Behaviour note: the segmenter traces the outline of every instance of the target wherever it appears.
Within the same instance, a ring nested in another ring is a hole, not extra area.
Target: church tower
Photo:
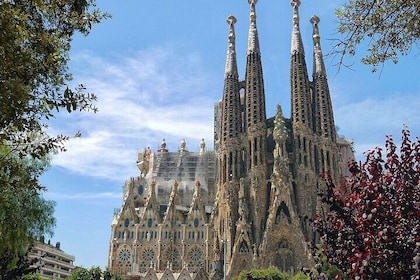
[[[220,251],[216,251],[217,258],[225,264],[230,262],[232,254],[232,241],[235,237],[236,233],[236,229],[235,224],[238,219],[238,202],[239,182],[242,170],[243,153],[241,139],[242,134],[241,101],[239,91],[239,82],[236,57],[234,24],[236,23],[236,18],[231,15],[226,19],[229,25],[228,42],[224,79],[224,84],[223,95],[221,103],[221,113],[219,142],[218,159],[219,164],[218,181],[218,190],[216,200],[216,211],[214,215],[214,225],[216,236],[216,242],[221,242],[214,247],[220,248]]]
[[[319,29],[319,17],[313,16],[310,21],[313,29],[313,72],[311,81],[308,72],[300,28],[299,8],[301,0],[291,0],[292,12],[292,25],[290,59],[290,80],[291,114],[289,119],[285,117],[279,104],[275,116],[267,118],[261,53],[257,27],[256,0],[247,0],[250,8],[248,39],[246,55],[245,79],[240,81],[237,62],[235,26],[237,19],[232,15],[227,18],[228,28],[228,42],[225,65],[222,99],[215,105],[215,151],[207,151],[205,141],[201,140],[199,153],[187,150],[186,140],[182,140],[177,151],[170,152],[164,139],[156,153],[148,149],[138,155],[137,163],[141,175],[126,182],[122,208],[115,212],[112,224],[108,266],[115,273],[120,273],[127,278],[131,276],[158,279],[163,279],[172,272],[181,274],[189,279],[231,279],[243,271],[274,266],[292,275],[302,267],[310,267],[314,264],[307,244],[318,240],[310,225],[310,221],[322,207],[316,194],[325,186],[319,174],[328,172],[336,183],[342,177],[342,169],[352,150],[352,142],[337,136],[334,122],[333,109],[321,47]]]
[[[337,134],[335,126],[331,99],[323,57],[320,41],[319,29],[318,25],[321,20],[315,14],[310,21],[313,26],[313,42],[314,46],[313,55],[313,85],[314,131],[321,139],[321,145],[320,155],[317,168],[320,172],[329,172],[333,179],[337,182],[340,180],[341,170],[336,168],[339,164],[340,155],[337,144]]]
[[[262,241],[267,215],[269,191],[267,187],[267,133],[265,99],[263,76],[260,48],[256,20],[256,6],[257,0],[249,0],[250,10],[250,23],[249,27],[245,81],[239,82],[237,69],[234,26],[236,20],[232,15],[228,19],[229,27],[228,48],[225,71],[225,77],[223,97],[221,103],[221,112],[219,144],[219,171],[217,209],[215,217],[215,229],[218,237],[223,240],[219,255],[223,255],[222,261],[226,264],[225,270],[228,275],[235,275],[242,269],[252,267],[258,254],[258,247]]]
[[[309,80],[305,58],[305,54],[300,31],[299,20],[299,12],[300,0],[292,0],[291,4],[293,8],[293,23],[291,47],[291,70],[290,74],[291,88],[291,106],[292,110],[291,114],[292,132],[292,150],[293,158],[291,159],[293,168],[294,186],[298,213],[303,216],[311,217],[315,214],[316,206],[316,185],[317,175],[313,171],[314,167],[313,154],[312,150],[315,145],[313,129],[312,104],[312,93]],[[306,236],[310,233],[309,224],[305,224]]]
[[[250,219],[255,245],[258,247],[262,240],[262,236],[265,225],[268,195],[267,184],[267,138],[266,115],[264,86],[262,64],[256,20],[256,7],[257,0],[248,0],[250,7],[250,21],[246,62],[245,89],[245,114],[247,165],[247,178],[245,190],[245,194],[249,193],[250,211]]]

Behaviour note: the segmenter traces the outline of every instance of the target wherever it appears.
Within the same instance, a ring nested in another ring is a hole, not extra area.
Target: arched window
[[[293,270],[295,265],[294,264],[294,259],[293,252],[289,246],[289,243],[284,239],[278,243],[277,249],[277,253],[275,257],[275,265],[278,269],[282,271],[289,272]]]

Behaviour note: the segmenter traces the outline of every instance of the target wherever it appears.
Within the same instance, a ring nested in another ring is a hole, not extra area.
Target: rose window
[[[127,249],[123,249],[119,252],[118,256],[119,262],[122,263],[128,263],[130,260],[131,254],[129,250]]]
[[[192,272],[197,272],[200,268],[204,267],[203,256],[203,252],[198,248],[193,248],[189,253],[190,262],[189,265],[189,270],[190,268]]]
[[[142,257],[145,261],[149,262],[153,260],[154,259],[154,255],[155,255],[153,250],[149,248],[149,249],[144,250],[142,254]]]
[[[195,262],[200,261],[202,257],[203,254],[201,250],[197,248],[195,248],[190,251],[189,255],[192,261],[193,260]]]

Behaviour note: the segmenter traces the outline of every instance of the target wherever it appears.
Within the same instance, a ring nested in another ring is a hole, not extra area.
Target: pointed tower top
[[[180,216],[179,212],[177,212],[175,207],[178,205],[179,205],[178,188],[178,183],[175,179],[172,184],[172,190],[169,199],[168,203],[167,208],[164,219],[165,222],[170,221],[175,222],[176,220],[176,216]]]
[[[291,5],[293,8],[293,27],[292,40],[291,53],[299,52],[304,53],[301,37],[299,25],[299,13],[298,9],[301,3],[300,0],[291,0]]]
[[[310,20],[313,26],[313,33],[314,53],[314,67],[313,74],[321,74],[325,76],[326,74],[325,66],[324,64],[322,52],[320,42],[320,37],[318,23],[319,25],[320,20],[318,16],[314,15]]]
[[[248,0],[248,4],[249,3],[251,7],[250,18],[251,22],[256,22],[256,15],[255,6],[258,1],[259,0]]]
[[[156,181],[153,179],[150,183],[149,195],[146,201],[145,206],[146,211],[144,211],[141,217],[143,219],[147,219],[147,217],[154,217],[159,220],[158,213],[159,213],[157,200],[156,197]]]
[[[196,196],[200,195],[201,189],[201,184],[199,180],[198,179],[195,183],[195,193],[198,195]]]
[[[149,191],[149,197],[153,198],[155,201],[156,197],[156,180],[154,179],[152,179],[150,185],[151,187]]]
[[[320,44],[320,40],[319,29],[318,25],[320,21],[320,18],[318,16],[314,15],[310,20],[313,26],[313,36],[314,44],[318,45]]]
[[[204,140],[204,138],[202,138],[200,144],[200,154],[203,154],[206,150],[206,144]]]
[[[299,16],[298,9],[301,3],[300,0],[291,0],[291,5],[293,8],[294,9],[293,20],[294,25],[299,25]]]
[[[258,34],[256,24],[256,11],[255,6],[258,1],[259,0],[247,0],[250,5],[250,24],[248,40],[248,54],[251,52],[260,52]]]
[[[166,140],[164,139],[163,139],[160,145],[160,147],[158,151],[161,152],[168,152]]]
[[[195,214],[193,215],[195,216],[193,217],[198,218],[197,213],[200,212],[199,214],[203,220],[205,215],[204,211],[204,207],[203,204],[201,200],[201,185],[199,181],[197,180],[195,183],[195,188],[192,201],[190,206],[189,215]]]
[[[172,186],[172,192],[173,194],[177,194],[178,190],[178,184],[177,180],[174,180]]]
[[[225,75],[232,74],[236,74],[237,76],[237,64],[236,60],[235,39],[235,34],[234,25],[237,21],[237,20],[233,15],[229,15],[231,16],[228,16],[227,21],[229,25],[229,29],[228,40],[229,44],[227,54],[225,70]]]
[[[182,139],[179,146],[179,150],[178,151],[182,153],[182,152],[186,152],[188,151],[186,141],[185,139]]]

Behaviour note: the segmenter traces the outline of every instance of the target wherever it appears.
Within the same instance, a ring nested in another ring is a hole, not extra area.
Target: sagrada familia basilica
[[[348,161],[353,155],[352,142],[337,136],[334,122],[333,110],[320,42],[318,16],[313,16],[310,21],[313,27],[313,79],[309,78],[299,24],[299,0],[292,0],[293,20],[290,61],[291,117],[285,119],[279,104],[275,116],[267,119],[261,57],[256,18],[256,0],[248,0],[250,7],[250,20],[245,75],[245,80],[239,80],[235,44],[235,16],[228,16],[228,44],[222,98],[215,106],[215,128],[214,151],[207,150],[205,141],[201,141],[199,151],[189,151],[184,140],[180,143],[178,151],[169,151],[164,139],[156,151],[146,150],[138,154],[137,164],[141,175],[126,181],[121,209],[115,212],[111,227],[108,268],[115,272],[132,279],[230,279],[244,270],[274,266],[293,275],[302,268],[313,265],[308,244],[317,238],[310,225],[310,219],[322,208],[316,193],[324,186],[319,174],[328,171],[336,182],[340,179]]]

